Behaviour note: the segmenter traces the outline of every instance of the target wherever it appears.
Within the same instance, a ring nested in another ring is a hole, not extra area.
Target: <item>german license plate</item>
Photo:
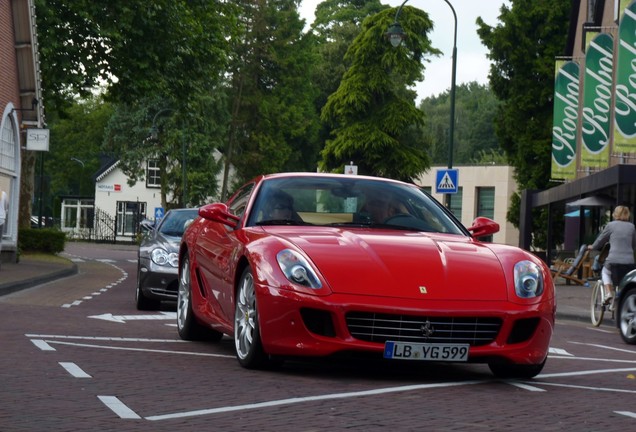
[[[384,358],[402,360],[444,361],[451,362],[464,362],[468,360],[469,344],[442,344],[420,343],[409,343],[393,341],[388,341],[385,343]]]

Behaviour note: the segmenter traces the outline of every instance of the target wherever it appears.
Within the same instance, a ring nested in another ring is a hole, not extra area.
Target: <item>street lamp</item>
[[[186,142],[185,138],[182,138],[182,194],[183,206],[186,207],[187,205],[187,189],[186,160]],[[158,139],[159,129],[156,123],[157,118],[163,113],[174,112],[175,110],[170,108],[166,108],[157,112],[153,118],[152,123],[150,130],[150,138],[155,141]]]
[[[452,12],[454,20],[454,35],[452,55],[452,69],[451,80],[450,103],[450,123],[448,149],[448,169],[452,169],[453,163],[454,126],[455,122],[455,104],[456,82],[457,45],[457,15],[451,3],[447,0],[443,0],[450,8]],[[403,7],[409,0],[405,0],[398,9],[395,16],[394,22],[389,28],[385,34],[392,46],[397,47],[406,39],[406,35],[399,23],[398,19]],[[445,206],[450,209],[450,194],[445,194]]]
[[[83,177],[84,173],[85,163],[81,160],[77,158],[73,157],[72,157],[69,159],[81,165],[82,169],[82,174],[79,179],[78,193],[78,197],[81,196],[82,177]]]

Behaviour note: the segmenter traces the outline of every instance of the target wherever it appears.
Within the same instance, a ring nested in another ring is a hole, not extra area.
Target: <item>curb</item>
[[[78,273],[78,269],[77,264],[73,263],[71,267],[55,271],[44,275],[32,277],[19,282],[11,282],[3,284],[0,284],[0,296],[2,296],[31,287],[74,275]]]

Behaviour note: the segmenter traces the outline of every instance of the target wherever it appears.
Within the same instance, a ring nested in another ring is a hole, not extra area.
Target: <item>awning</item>
[[[568,213],[564,214],[565,217],[580,217],[580,210],[575,210]],[[585,209],[584,212],[584,217],[586,217],[590,216],[590,211],[589,209]]]
[[[611,207],[616,204],[616,200],[610,196],[604,195],[598,195],[594,196],[587,197],[567,203],[566,205],[572,207]]]

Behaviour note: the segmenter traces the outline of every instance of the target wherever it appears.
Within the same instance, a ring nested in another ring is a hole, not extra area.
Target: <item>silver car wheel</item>
[[[622,302],[620,313],[620,329],[621,335],[626,342],[632,344],[636,344],[636,290],[630,291]]]
[[[191,276],[190,271],[189,258],[185,257],[182,261],[181,270],[179,278],[177,309],[177,323],[178,329],[182,330],[186,325],[187,319],[189,318],[191,287]]]
[[[257,329],[257,317],[256,302],[253,275],[249,272],[245,272],[240,282],[236,303],[235,315],[234,336],[237,356],[241,359],[245,359],[252,351],[255,340]]]

